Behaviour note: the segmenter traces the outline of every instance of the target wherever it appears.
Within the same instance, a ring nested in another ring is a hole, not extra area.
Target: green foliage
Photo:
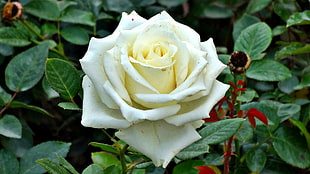
[[[15,138],[21,138],[21,134],[22,128],[21,124],[18,119],[14,116],[10,115],[4,115],[4,117],[0,119],[0,134],[6,136],[6,137]]]
[[[19,170],[19,163],[15,155],[9,151],[4,149],[1,149],[0,152],[0,172],[3,174],[18,174]]]

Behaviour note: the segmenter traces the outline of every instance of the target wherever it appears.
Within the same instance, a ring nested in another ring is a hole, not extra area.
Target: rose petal
[[[224,84],[216,80],[213,84],[211,91],[208,95],[197,100],[191,101],[192,102],[181,103],[181,109],[178,114],[174,115],[176,116],[169,117],[165,119],[168,123],[178,126],[185,124],[189,122],[206,118],[209,118],[209,113],[215,104],[224,96],[226,92],[229,88],[229,85]]]
[[[169,124],[164,121],[157,121],[155,122],[145,121],[130,127],[126,129],[123,129],[116,133],[117,137],[124,141],[138,151],[149,157],[153,162],[157,166],[163,165],[164,169],[175,155],[184,148],[201,138],[194,128],[190,123],[183,126],[176,126]]]
[[[139,15],[134,11],[133,11],[129,14],[125,12],[122,13],[122,16],[118,26],[115,30],[114,33],[121,32],[119,31],[125,30],[129,30],[133,28],[142,24],[147,21],[147,20],[142,17]]]
[[[131,100],[126,88],[125,87],[125,71],[123,70],[119,59],[117,59],[117,55],[114,55],[114,57],[112,57],[113,54],[117,54],[112,52],[114,52],[114,49],[111,49],[103,58],[103,64],[105,72],[109,80],[114,88],[120,96],[120,97],[126,101],[130,104],[131,104]]]
[[[83,70],[91,80],[93,83],[100,97],[102,102],[108,106],[108,107],[113,109],[117,109],[118,107],[110,98],[106,93],[103,88],[103,85],[107,79],[103,66],[103,58],[105,54],[105,52],[113,47],[116,39],[116,35],[110,35],[110,36],[100,39],[92,38],[90,41],[88,49],[86,53],[82,59],[80,59],[80,62]]]
[[[177,93],[163,94],[135,94],[133,97],[135,101],[144,106],[151,108],[155,108],[168,105],[175,103],[181,102],[195,100],[207,94],[203,91],[206,91],[204,80],[204,75],[202,72],[198,77],[195,83],[191,86]]]
[[[139,109],[129,105],[123,100],[120,97],[109,82],[104,83],[104,88],[112,99],[118,104],[122,113],[123,117],[124,117],[130,122],[134,123],[139,122],[145,120],[159,120],[168,117],[177,113],[180,109],[180,105],[174,104],[176,105],[171,105],[154,109],[149,109],[147,110],[143,109]]]
[[[86,127],[101,128],[126,128],[130,126],[130,123],[122,117],[122,113],[118,110],[108,108],[100,99],[98,94],[93,84],[88,77],[89,76],[84,76],[82,85],[84,92],[83,105],[82,122],[81,120],[82,125]]]
[[[171,26],[173,26],[172,31],[177,34],[178,38],[180,38],[180,40],[185,41],[189,43],[195,47],[195,48],[200,49],[200,35],[195,31],[191,28],[174,20],[166,11],[164,11],[154,16],[147,21],[149,22],[158,23],[158,21],[165,21],[166,23],[170,23]]]

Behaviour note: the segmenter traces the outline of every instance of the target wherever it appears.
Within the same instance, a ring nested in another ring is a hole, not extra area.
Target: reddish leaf
[[[216,174],[216,172],[211,168],[207,166],[198,166],[194,167],[194,168],[200,171],[199,174]]]
[[[246,115],[248,116],[248,120],[252,127],[255,128],[256,128],[256,123],[255,119],[253,115]]]
[[[234,107],[231,101],[227,101],[228,107],[230,112],[232,113],[234,109]]]
[[[210,114],[210,118],[207,118],[203,120],[206,122],[206,123],[219,121],[221,119],[218,118],[216,110],[214,108],[210,111],[209,116]]]
[[[243,88],[238,88],[237,91],[247,91],[247,89]]]
[[[235,88],[235,84],[233,82],[229,81],[228,82],[232,88]]]
[[[241,80],[238,80],[237,85],[240,86],[238,85],[245,86],[245,82]]]
[[[237,114],[238,118],[243,118],[245,116],[246,112],[243,110],[239,110]]]
[[[257,118],[261,121],[266,125],[268,125],[268,120],[265,114],[254,108],[252,108],[248,110],[247,116],[252,116]]]

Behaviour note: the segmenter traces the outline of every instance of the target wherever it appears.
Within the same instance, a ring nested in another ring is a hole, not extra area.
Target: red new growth
[[[250,108],[252,109],[249,109],[246,116],[247,116],[250,123],[253,128],[256,128],[256,124],[255,117],[261,121],[266,125],[268,125],[268,120],[265,114],[261,112],[254,108]]]
[[[199,174],[216,174],[216,173],[212,168],[205,166],[198,166],[194,167],[194,168],[200,171]]]

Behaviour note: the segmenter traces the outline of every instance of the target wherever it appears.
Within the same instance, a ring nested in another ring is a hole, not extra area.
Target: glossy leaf
[[[8,93],[0,86],[0,107],[6,105],[4,104],[8,103],[11,98],[11,95]]]
[[[260,149],[255,149],[257,150],[252,150],[247,153],[246,160],[247,165],[251,172],[255,173],[259,173],[263,170],[266,163],[267,159],[266,155],[264,151]]]
[[[32,44],[31,43],[28,39],[27,35],[19,30],[15,28],[9,27],[1,27],[0,30],[0,43],[12,46],[20,47],[30,45],[28,44]]]
[[[77,104],[70,102],[62,102],[58,104],[58,106],[66,110],[81,110],[78,106]]]
[[[58,154],[64,157],[66,156],[69,150],[71,143],[67,143],[54,141],[49,141],[37,145],[33,147],[28,151],[27,151],[21,159],[20,164],[20,174],[39,174],[44,173],[45,170],[38,164],[35,161],[39,159],[45,158],[50,160],[57,161],[55,154],[57,153]]]
[[[57,3],[57,1],[51,0],[33,0],[26,4],[24,8],[26,13],[28,13],[39,18],[55,21],[60,19],[61,11]]]
[[[62,29],[61,32],[61,36],[66,40],[74,44],[80,45],[84,45],[89,43],[89,37],[87,32],[82,28],[76,25],[71,25],[73,26],[68,26]]]
[[[294,55],[310,53],[310,44],[307,44],[305,45],[299,42],[293,42],[285,46],[277,52],[276,51],[275,58],[278,59]]]
[[[11,115],[4,115],[4,117],[0,118],[0,134],[6,136],[6,137],[15,138],[21,138],[22,132],[22,127],[20,122],[15,116]]]
[[[305,141],[304,137],[301,137],[299,133],[294,130],[294,129],[286,127],[280,127],[276,132],[275,138],[274,138],[272,143],[276,152],[282,160],[293,166],[301,168],[305,168],[310,167],[310,152]]]
[[[279,105],[277,113],[278,117],[279,117],[281,122],[285,121],[289,118],[290,118],[294,116],[298,116],[299,118],[299,113],[301,110],[301,109],[300,105],[296,104],[292,104],[294,103],[290,104],[283,104]]]
[[[248,141],[252,138],[254,134],[253,129],[250,125],[249,122],[244,122],[241,127],[237,132],[235,135],[238,140],[242,142],[244,142]]]
[[[70,99],[74,97],[79,90],[80,88],[80,78],[79,74],[73,65],[63,60],[59,59],[48,59],[46,63],[45,70],[45,72],[47,80],[53,89],[57,91],[62,97],[66,99]]]
[[[214,144],[222,142],[226,140],[230,137],[235,134],[244,120],[243,118],[236,118],[234,119],[228,119],[210,123],[205,123],[205,127],[199,131],[199,133],[202,137],[203,138],[199,141],[202,141],[207,144]]]
[[[119,13],[124,11],[125,12],[129,13],[130,12],[134,9],[134,4],[129,0],[114,0],[112,1],[103,1],[104,3],[103,2],[103,7],[108,11],[114,11]]]
[[[114,153],[116,154],[120,153],[118,151],[114,146],[106,144],[96,142],[93,142],[89,143],[89,145],[100,148],[101,150]]]
[[[274,1],[273,4],[274,10],[276,14],[282,18],[282,20],[286,22],[288,20],[289,16],[298,11],[299,11],[299,7],[296,1],[294,0],[277,0],[279,1]]]
[[[301,12],[295,13],[288,18],[287,23],[287,27],[294,25],[305,25],[310,24],[310,11],[305,11]]]
[[[305,126],[301,121],[293,119],[294,118],[291,118],[289,119],[291,123],[292,123],[297,127],[298,127],[300,131],[301,131],[303,135],[306,139],[308,147],[309,153],[310,151],[310,134],[306,127]]]
[[[179,174],[183,173],[190,174],[197,174],[198,172],[198,170],[194,168],[198,166],[204,166],[205,164],[205,162],[201,160],[187,160],[189,161],[185,161],[176,165],[173,170],[172,174]]]
[[[256,97],[258,96],[255,90],[249,89],[246,90],[248,91],[245,91],[240,95],[237,97],[237,100],[243,102],[249,102],[253,100],[255,96]]]
[[[209,145],[205,143],[206,142],[202,140],[204,139],[201,139],[187,147],[178,153],[176,156],[178,159],[185,160],[200,156],[201,155],[209,152]]]
[[[180,5],[186,1],[187,0],[158,0],[158,4],[159,3],[164,6],[171,7],[177,6]]]
[[[200,18],[204,18],[219,19],[228,18],[234,15],[231,9],[228,9],[222,8],[212,4],[203,3],[198,6],[200,6],[196,13],[196,15],[200,17]]]
[[[259,0],[261,1],[254,0],[250,0],[250,1],[247,7],[246,12],[250,14],[257,12],[261,10],[267,6],[268,6],[268,4],[272,1],[270,0]]]
[[[1,149],[0,152],[0,173],[3,174],[18,174],[19,172],[19,162],[13,153],[7,150],[3,149]]]
[[[259,55],[270,45],[272,38],[272,31],[270,27],[265,23],[261,22],[254,24],[244,29],[240,34],[235,43],[234,47],[234,51],[241,51],[245,52],[249,55],[252,60],[258,59]]]
[[[276,61],[270,60],[256,60],[258,61],[253,61],[250,67],[246,72],[246,76],[249,78],[250,78],[261,81],[279,81],[287,79],[291,77],[291,73],[289,69],[287,67],[280,63]]]
[[[294,89],[298,90],[304,88],[310,87],[310,74],[304,74],[302,77],[301,81]]]
[[[239,20],[234,23],[233,32],[233,37],[234,41],[236,41],[241,32],[245,29],[253,24],[260,22],[259,18],[253,16],[247,15],[249,14],[244,14]]]
[[[79,174],[74,168],[65,158],[60,155],[56,154],[58,160],[60,165],[64,167],[66,170],[70,171],[71,174]]]
[[[48,116],[52,117],[54,116],[49,113],[49,112],[42,108],[34,105],[29,105],[18,101],[14,101],[10,103],[9,107],[12,108],[23,108],[37,112]]]
[[[103,168],[107,168],[107,167],[115,165],[116,166],[120,168],[121,168],[121,164],[119,160],[113,155],[109,153],[105,152],[94,152],[96,153],[92,153],[91,156],[93,163],[98,165],[102,167]]]
[[[274,27],[272,31],[273,35],[273,36],[277,36],[285,32],[287,28],[285,27],[287,26],[281,25],[280,26],[276,26],[275,29]]]
[[[71,174],[68,171],[57,163],[51,160],[47,159],[39,159],[35,161],[37,162],[35,163],[37,163],[42,167],[50,174]]]
[[[61,19],[63,22],[67,22],[71,23],[80,24],[91,26],[94,26],[95,24],[95,22],[93,14],[90,12],[84,11],[77,9],[73,8],[69,8],[65,10],[63,15],[62,15]]]
[[[82,174],[92,174],[99,173],[97,174],[101,173],[105,173],[104,172],[103,168],[96,164],[92,164],[90,165],[83,170]]]
[[[48,45],[49,44],[46,43],[35,46],[19,54],[12,59],[7,66],[5,72],[5,81],[8,88],[13,91],[25,91],[31,88],[38,83],[38,82],[42,77],[44,73],[44,64],[47,57],[48,51]]]
[[[280,81],[278,84],[278,88],[283,92],[287,94],[289,94],[293,92],[295,90],[294,87],[298,85],[299,81],[297,77],[296,76],[292,76],[292,77],[283,81]]]
[[[3,147],[8,150],[14,153],[16,157],[22,157],[33,145],[33,132],[26,123],[25,121],[21,120],[22,128],[22,137],[18,139],[14,138],[10,138],[2,136],[0,136],[0,140]]]

